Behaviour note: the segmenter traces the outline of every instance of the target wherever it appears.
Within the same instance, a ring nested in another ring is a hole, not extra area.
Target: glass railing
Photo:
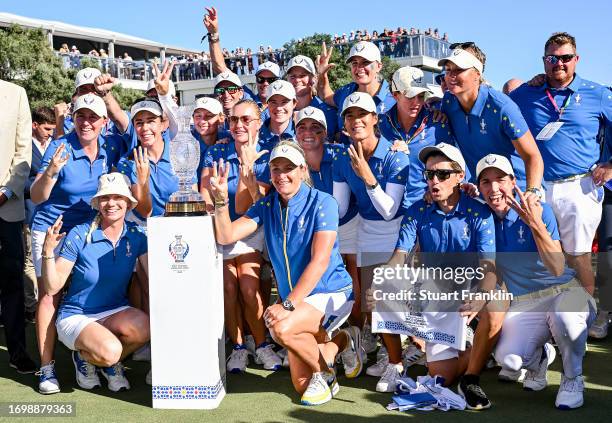
[[[371,40],[380,50],[382,55],[392,58],[401,58],[421,56],[427,56],[437,59],[447,57],[450,43],[446,41],[422,34],[417,34]],[[64,54],[55,52],[63,60],[64,67],[78,69],[82,67],[89,61],[96,63],[100,69],[116,78],[147,81],[153,77],[151,61],[116,59],[77,54]],[[239,75],[252,75],[259,64],[265,61],[275,61],[283,72],[290,59],[284,49],[272,51],[225,57],[226,67]],[[176,61],[173,78],[174,82],[214,79],[211,60],[193,60],[168,56]],[[334,44],[335,48],[347,53],[355,42]]]

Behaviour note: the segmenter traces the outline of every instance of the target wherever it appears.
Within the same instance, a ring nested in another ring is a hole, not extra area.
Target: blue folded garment
[[[407,407],[410,408],[415,408],[428,406],[437,403],[436,398],[431,394],[427,392],[417,393],[413,394],[405,393],[393,395],[392,398],[393,402],[401,408],[399,409]]]

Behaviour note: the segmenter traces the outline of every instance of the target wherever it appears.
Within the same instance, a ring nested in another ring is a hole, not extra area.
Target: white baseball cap
[[[458,163],[463,171],[465,172],[466,166],[465,161],[462,154],[458,148],[452,145],[445,143],[440,143],[433,146],[429,146],[424,148],[420,150],[419,155],[419,159],[422,163],[426,163],[428,157],[434,152],[440,152],[449,159]]]
[[[352,46],[348,57],[346,61],[348,62],[355,56],[363,57],[365,59],[371,62],[381,62],[381,56],[380,51],[377,46],[373,43],[368,41],[361,41]]]
[[[96,193],[90,201],[91,207],[96,210],[99,210],[99,197],[107,195],[120,195],[126,197],[131,203],[131,209],[135,208],[138,202],[133,196],[130,189],[131,184],[129,178],[124,174],[117,172],[113,172],[111,173],[101,175],[98,181],[98,188]]]
[[[132,119],[136,118],[137,113],[144,111],[148,111],[152,113],[156,116],[162,116],[163,112],[162,107],[155,101],[147,99],[136,102],[132,106],[130,112]]]
[[[196,100],[194,111],[198,109],[204,109],[214,114],[219,114],[223,113],[223,108],[220,102],[216,99],[209,97],[201,97]]]
[[[92,93],[89,93],[84,95],[77,97],[73,110],[73,114],[82,109],[88,109],[94,112],[100,117],[108,117],[107,109],[105,104],[101,97]]]
[[[101,75],[101,71],[95,68],[85,68],[80,70],[77,74],[75,78],[75,89],[83,85],[94,84],[94,79]]]
[[[316,70],[315,66],[313,62],[309,57],[302,55],[297,55],[290,59],[286,72],[287,74],[294,67],[300,67],[302,68],[312,75],[316,75]]]
[[[483,64],[474,55],[467,51],[459,48],[454,48],[451,52],[449,56],[438,61],[438,66],[444,66],[447,61],[451,61],[460,68],[463,69],[475,68],[477,70],[482,74],[483,70]]]
[[[175,86],[173,81],[169,81],[168,94],[173,97],[176,96],[176,91]],[[153,79],[150,79],[147,84],[147,89],[146,87],[145,93],[151,90],[151,89],[155,89],[155,83]]]
[[[424,80],[424,74],[422,70],[414,67],[406,66],[398,69],[393,75],[391,83],[391,91],[393,92],[397,91],[409,98],[412,98],[424,92],[431,92]]]
[[[276,77],[280,77],[280,70],[279,66],[275,63],[270,61],[266,61],[266,62],[260,64],[257,68],[255,75],[257,75],[262,71],[267,70],[273,73]]]
[[[360,108],[368,112],[376,113],[377,111],[376,105],[373,99],[369,94],[359,92],[355,92],[344,99],[342,109],[341,116],[344,116],[345,112],[350,108],[355,107]]]
[[[295,166],[306,166],[306,163],[304,157],[301,152],[297,149],[288,144],[283,144],[281,145],[277,145],[272,151],[270,155],[269,163],[278,158],[285,158],[292,162]]]
[[[234,73],[228,70],[225,71],[217,75],[215,79],[215,87],[219,84],[224,81],[228,81],[231,82],[237,86],[240,87],[243,85],[239,77]]]
[[[327,125],[325,116],[322,110],[311,106],[301,109],[298,113],[295,125],[297,127],[301,121],[306,119],[310,119],[314,120],[323,126],[327,131]]]
[[[496,168],[500,170],[506,174],[514,176],[514,172],[511,164],[509,160],[505,157],[500,155],[493,154],[489,154],[479,160],[476,167],[477,179],[479,178],[481,173],[486,169],[491,168]]]
[[[292,84],[287,81],[283,80],[277,80],[268,86],[266,90],[266,98],[269,100],[272,96],[276,95],[280,95],[290,100],[296,100],[296,95],[295,90]]]

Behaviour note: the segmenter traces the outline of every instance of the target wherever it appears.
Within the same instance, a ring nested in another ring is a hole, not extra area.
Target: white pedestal
[[[150,308],[153,408],[176,409],[210,409],[218,407],[226,392],[225,364],[222,255],[217,253],[211,216],[191,217],[158,217],[147,219],[148,242]]]

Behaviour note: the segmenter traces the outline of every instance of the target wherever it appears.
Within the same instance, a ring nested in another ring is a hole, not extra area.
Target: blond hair
[[[86,244],[91,243],[91,238],[93,233],[100,225],[102,218],[100,213],[98,213],[95,217],[90,225],[89,229],[86,236]]]

